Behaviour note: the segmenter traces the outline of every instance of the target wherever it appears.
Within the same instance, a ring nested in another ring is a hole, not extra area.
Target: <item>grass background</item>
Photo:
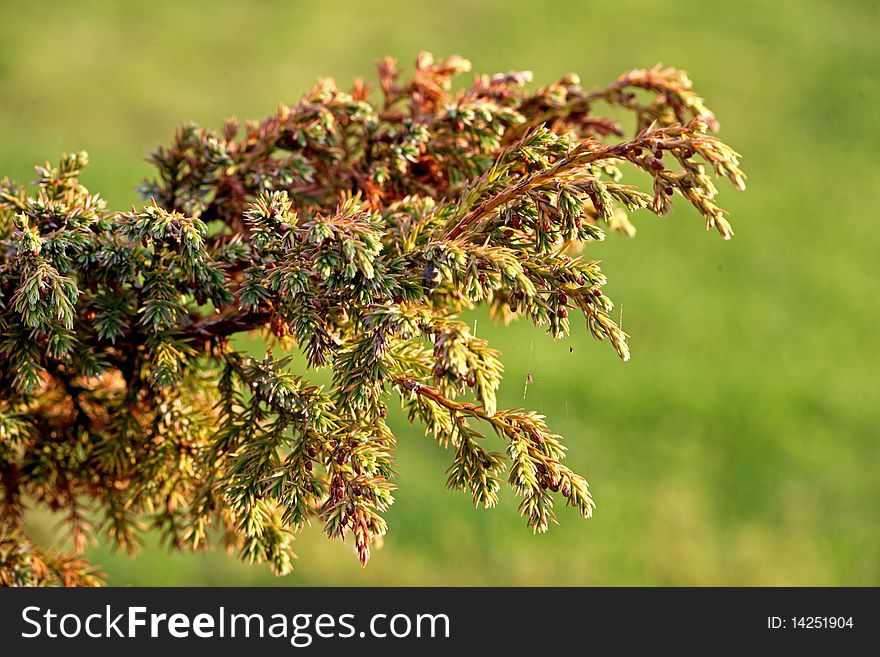
[[[137,201],[134,187],[149,171],[141,157],[185,119],[216,127],[228,115],[258,118],[272,113],[278,101],[295,102],[318,76],[370,76],[373,62],[388,53],[409,64],[420,49],[469,57],[478,73],[530,68],[541,85],[576,70],[586,86],[603,85],[628,68],[663,63],[687,69],[722,122],[721,136],[742,153],[751,188],[741,195],[722,182],[722,205],[730,209],[737,235],[731,244],[704,232],[697,214],[684,206],[665,219],[637,214],[638,238],[613,237],[593,250],[609,274],[611,297],[623,303],[625,328],[632,336],[633,361],[625,364],[583,332],[557,343],[523,323],[504,330],[478,318],[478,331],[506,354],[507,373],[499,404],[522,406],[525,377],[533,375],[524,404],[544,411],[555,429],[568,437],[573,465],[589,477],[599,508],[590,522],[565,512],[549,535],[531,536],[508,493],[496,511],[474,511],[467,495],[445,491],[443,473],[451,456],[398,419],[400,485],[385,546],[362,572],[348,544],[328,543],[314,525],[296,543],[300,558],[294,574],[282,579],[218,553],[170,556],[153,545],[134,560],[93,547],[88,555],[102,564],[112,584],[587,585],[880,585],[880,451],[877,440],[880,403],[878,223],[875,196],[880,180],[877,126],[880,4],[868,1],[576,2],[241,2],[211,1],[49,2],[0,0],[0,173],[29,180],[33,164],[84,147],[93,159],[84,181],[120,208]],[[45,541],[57,540],[50,525],[39,530]]]

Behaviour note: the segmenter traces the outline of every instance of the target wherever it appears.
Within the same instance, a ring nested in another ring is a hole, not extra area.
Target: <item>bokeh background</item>
[[[623,305],[623,324],[632,337],[633,360],[625,364],[582,331],[559,343],[524,324],[500,329],[478,315],[478,331],[506,354],[507,374],[499,404],[539,408],[568,440],[573,465],[588,476],[599,508],[590,522],[564,511],[549,535],[531,536],[508,491],[496,511],[474,510],[467,495],[446,491],[443,474],[451,456],[397,417],[399,488],[385,545],[362,571],[348,545],[327,542],[316,525],[300,536],[295,574],[276,579],[264,567],[243,565],[222,553],[171,555],[151,544],[135,559],[96,547],[88,551],[116,585],[315,585],[880,585],[880,320],[880,223],[877,218],[880,3],[869,1],[518,2],[512,1],[243,2],[207,1],[52,2],[0,0],[0,174],[31,180],[32,165],[76,148],[91,152],[85,183],[122,209],[138,200],[133,188],[150,172],[142,157],[186,119],[217,127],[226,116],[262,118],[306,91],[317,77],[370,76],[374,61],[389,53],[409,65],[419,50],[470,57],[476,73],[531,69],[540,85],[575,70],[587,86],[604,85],[626,69],[661,62],[686,69],[722,122],[721,136],[741,152],[751,185],[744,195],[722,182],[722,205],[730,209],[738,236],[729,244],[704,231],[698,215],[684,206],[662,221],[647,213],[635,216],[640,235],[632,241],[616,235],[593,249],[609,274],[611,296]],[[38,534],[46,541],[58,540],[51,525],[36,520]],[[526,376],[534,378],[523,401]]]

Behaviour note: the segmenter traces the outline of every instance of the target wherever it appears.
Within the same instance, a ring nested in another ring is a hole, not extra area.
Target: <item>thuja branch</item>
[[[284,574],[293,567],[292,537],[310,522],[319,522],[330,538],[350,539],[364,565],[387,528],[384,516],[393,501],[395,440],[385,418],[396,396],[408,418],[452,453],[447,486],[470,493],[476,505],[494,507],[505,481],[521,499],[520,511],[534,531],[545,531],[554,520],[554,502],[560,499],[587,518],[595,509],[586,480],[564,464],[565,446],[535,411],[499,408],[496,397],[503,371],[499,353],[458,319],[462,310],[483,306],[500,322],[526,318],[555,337],[567,336],[576,317],[627,360],[627,337],[612,319],[605,277],[592,253],[608,229],[634,235],[630,214],[642,209],[664,215],[677,195],[685,199],[726,239],[733,231],[716,199],[715,177],[725,177],[742,190],[745,178],[736,153],[716,137],[717,122],[682,71],[659,67],[629,72],[607,87],[585,91],[574,74],[532,92],[526,71],[479,77],[455,94],[451,80],[470,66],[458,56],[439,61],[424,52],[408,77],[389,59],[379,64],[379,101],[360,80],[346,93],[328,79],[262,122],[229,122],[218,132],[188,124],[150,157],[156,174],[141,186],[145,205],[116,213],[80,182],[86,153],[66,154],[57,165],[39,166],[33,190],[5,178],[0,184],[0,582],[11,584],[92,584],[99,578],[78,556],[88,535],[134,551],[145,532],[156,531],[174,549],[201,549],[215,542]],[[35,546],[28,535],[25,501],[63,513],[74,541],[74,555]],[[632,138],[624,138],[625,126],[595,111],[606,103],[632,112]],[[250,355],[234,337],[243,334],[264,338],[269,348]],[[332,372],[332,384],[316,387],[306,377],[320,367]],[[302,352],[307,365],[271,355],[275,347]],[[637,169],[650,176],[645,189],[628,183]]]

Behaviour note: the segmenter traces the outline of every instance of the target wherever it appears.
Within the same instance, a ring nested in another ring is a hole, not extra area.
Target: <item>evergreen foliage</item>
[[[585,479],[564,465],[565,446],[535,411],[498,409],[495,396],[503,373],[498,353],[458,318],[462,311],[482,304],[502,323],[524,317],[559,338],[580,322],[627,360],[626,336],[611,318],[600,265],[587,257],[609,229],[634,235],[628,214],[641,208],[665,215],[676,195],[688,200],[726,240],[733,232],[716,200],[713,174],[745,188],[737,154],[713,135],[718,125],[683,71],[659,67],[630,71],[605,88],[587,92],[574,74],[532,92],[527,71],[480,77],[454,93],[452,78],[470,68],[459,56],[437,61],[424,52],[407,78],[390,59],[380,62],[377,94],[358,79],[347,93],[323,79],[297,103],[260,122],[229,122],[218,132],[187,124],[150,156],[156,175],[141,186],[145,206],[117,213],[80,183],[86,153],[65,154],[57,166],[38,167],[33,190],[4,178],[0,191],[0,584],[96,584],[101,577],[78,556],[92,532],[126,550],[135,550],[144,531],[158,531],[172,548],[201,549],[215,541],[282,574],[292,569],[292,537],[309,521],[321,522],[327,535],[351,540],[363,565],[387,529],[383,515],[393,502],[395,437],[386,423],[388,405],[395,404],[452,454],[447,486],[470,494],[476,505],[492,507],[505,483],[521,498],[520,511],[534,532],[547,531],[560,501],[587,518],[595,508]],[[73,537],[74,555],[34,546],[23,523],[26,504],[61,512]],[[286,358],[272,353],[299,348],[309,367],[332,371],[332,385],[316,386]],[[271,344],[257,359],[230,343],[232,335],[258,331]],[[635,116],[634,137],[596,110],[610,106]],[[651,181],[648,192],[623,182],[622,178]]]

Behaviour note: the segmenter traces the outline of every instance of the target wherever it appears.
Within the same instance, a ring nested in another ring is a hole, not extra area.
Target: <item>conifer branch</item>
[[[461,311],[481,306],[502,323],[525,318],[559,339],[578,321],[628,360],[627,337],[612,319],[605,276],[593,254],[608,229],[634,235],[633,212],[666,213],[677,196],[685,199],[726,239],[733,231],[717,200],[714,177],[725,177],[739,190],[746,185],[736,152],[714,136],[717,122],[682,71],[660,67],[630,71],[603,89],[585,91],[574,74],[532,92],[527,71],[476,77],[471,85],[453,94],[451,81],[471,65],[459,56],[438,60],[424,52],[408,77],[390,59],[379,63],[378,103],[361,80],[345,92],[328,79],[261,122],[228,122],[219,132],[188,124],[150,156],[155,176],[142,184],[143,206],[115,212],[79,181],[89,158],[80,152],[38,168],[34,189],[4,178],[0,183],[0,584],[94,585],[101,576],[79,557],[89,536],[133,552],[147,532],[157,532],[171,549],[201,550],[216,543],[284,574],[294,567],[293,537],[310,521],[320,522],[329,538],[349,540],[364,565],[387,530],[385,514],[394,500],[396,438],[386,420],[395,391],[408,418],[450,451],[447,486],[470,494],[476,506],[493,507],[507,482],[533,532],[546,531],[555,520],[554,503],[560,499],[587,518],[595,508],[587,482],[564,463],[566,448],[537,412],[497,407],[503,370],[501,355],[460,320]],[[62,512],[74,546],[72,555],[34,545],[28,534],[24,501]],[[621,123],[595,112],[605,103],[633,113],[634,135],[627,139]],[[245,353],[234,336],[246,333],[270,343],[265,355]],[[627,185],[635,168],[650,175],[650,190]],[[274,345],[302,352],[307,365],[271,353]],[[319,367],[330,370],[331,384],[314,386],[308,376]]]

